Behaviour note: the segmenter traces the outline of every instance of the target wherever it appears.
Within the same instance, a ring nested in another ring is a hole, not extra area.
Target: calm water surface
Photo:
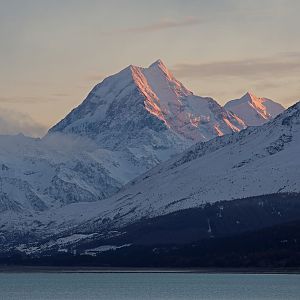
[[[20,274],[8,273],[4,273],[0,275],[0,299],[103,299],[107,300],[114,299],[233,299],[300,299],[300,275],[284,275],[278,274],[274,275],[230,274],[213,274],[147,273],[28,273]]]

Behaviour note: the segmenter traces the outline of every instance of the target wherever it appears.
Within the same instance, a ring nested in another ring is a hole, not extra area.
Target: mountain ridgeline
[[[82,103],[51,129],[43,139],[34,139],[22,136],[0,136],[0,250],[12,249],[32,255],[49,251],[76,250],[86,247],[102,248],[105,240],[116,243],[113,247],[137,243],[136,239],[115,239],[115,235],[122,235],[126,228],[144,231],[144,220],[150,220],[190,209],[196,209],[224,201],[230,206],[231,201],[251,197],[285,194],[299,194],[299,180],[300,108],[299,103],[286,110],[276,102],[247,93],[242,98],[230,101],[223,107],[212,98],[196,96],[174,77],[160,59],[147,68],[131,66],[97,84]],[[201,213],[203,223],[200,231],[193,228],[193,238],[208,237],[197,233],[213,230],[207,213]],[[280,223],[277,219],[267,224],[271,226]],[[262,229],[254,225],[249,225],[248,229]],[[287,222],[294,220],[294,216],[283,219]],[[259,210],[260,200],[255,208]],[[153,237],[153,243],[160,242]],[[231,226],[229,232],[235,230]]]

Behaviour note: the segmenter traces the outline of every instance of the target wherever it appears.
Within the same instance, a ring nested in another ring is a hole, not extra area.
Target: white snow
[[[110,245],[105,245],[90,249],[85,250],[84,254],[89,255],[94,255],[98,253],[104,252],[112,250],[114,251],[122,248],[131,246],[131,244],[125,244],[120,246]]]
[[[247,92],[242,98],[234,100],[229,101],[224,107],[229,111],[230,111],[236,115],[241,119],[249,126],[258,126],[263,124],[276,117],[276,116],[284,111],[284,107],[281,105],[269,99],[265,98],[261,98],[256,96],[252,93]]]

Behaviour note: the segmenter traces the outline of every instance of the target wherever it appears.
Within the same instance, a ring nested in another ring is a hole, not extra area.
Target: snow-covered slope
[[[57,135],[41,139],[37,139],[26,137],[22,135],[10,136],[0,136],[0,240],[10,238],[14,241],[18,240],[15,235],[22,236],[42,237],[59,230],[59,226],[63,223],[67,228],[70,224],[75,225],[77,221],[73,215],[72,208],[74,204],[97,202],[117,192],[126,182],[123,178],[132,178],[141,172],[140,168],[131,163],[131,157],[122,152],[100,149],[93,141],[80,137],[70,137]]]
[[[117,194],[101,201],[86,203],[74,203],[54,209],[47,210],[37,215],[24,217],[20,219],[9,220],[9,226],[34,232],[41,238],[53,235],[58,235],[58,242],[65,238],[71,244],[74,237],[78,243],[78,233],[82,239],[98,238],[102,229],[106,230],[111,226],[115,229],[144,218],[149,218],[224,200],[242,199],[246,197],[280,193],[300,192],[300,102],[265,125],[258,127],[251,127],[240,132],[216,138],[206,143],[198,143],[183,153],[157,166],[123,187]],[[38,249],[45,249],[57,245],[55,237]],[[1,219],[1,224],[5,224],[5,219]]]
[[[253,94],[248,92],[240,99],[232,100],[225,104],[224,108],[229,111],[233,113],[243,120],[247,126],[258,126],[263,124],[276,117],[276,116],[284,111],[284,107],[280,104],[266,98],[262,98],[258,97]]]
[[[123,183],[117,180],[112,179],[111,175],[114,171],[114,159],[119,162],[127,159],[124,157],[118,157],[99,149],[89,141],[82,138],[76,140],[68,139],[65,137],[61,138],[57,135],[43,140],[30,138],[20,135],[15,136],[0,136],[0,213],[11,212],[23,214],[27,212],[31,214],[35,212],[42,212],[49,209],[61,207],[72,203],[96,201],[115,193]],[[111,173],[108,172],[107,163],[110,167]],[[107,162],[107,155],[112,161]]]
[[[99,216],[91,220],[88,226],[94,223],[100,224],[105,220],[111,220],[113,224],[123,225],[145,217],[151,217],[222,200],[229,200],[275,193],[300,192],[300,102],[287,110],[272,121],[260,127],[251,127],[238,133],[217,138],[205,143],[198,143],[190,149],[166,162],[159,165],[127,185],[117,194],[103,202],[99,208]]]

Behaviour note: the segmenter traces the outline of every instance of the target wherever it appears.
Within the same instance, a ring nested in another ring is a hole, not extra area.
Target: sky
[[[131,64],[146,67],[158,59],[162,59],[178,80],[197,95],[214,97],[221,105],[229,100],[239,98],[249,90],[258,96],[270,98],[281,103],[286,107],[300,100],[300,41],[299,36],[300,20],[299,16],[300,0],[163,0],[85,0],[0,0],[0,133],[12,133],[18,130],[30,135],[40,136],[50,127],[60,120],[75,107],[80,104],[95,84]]]

